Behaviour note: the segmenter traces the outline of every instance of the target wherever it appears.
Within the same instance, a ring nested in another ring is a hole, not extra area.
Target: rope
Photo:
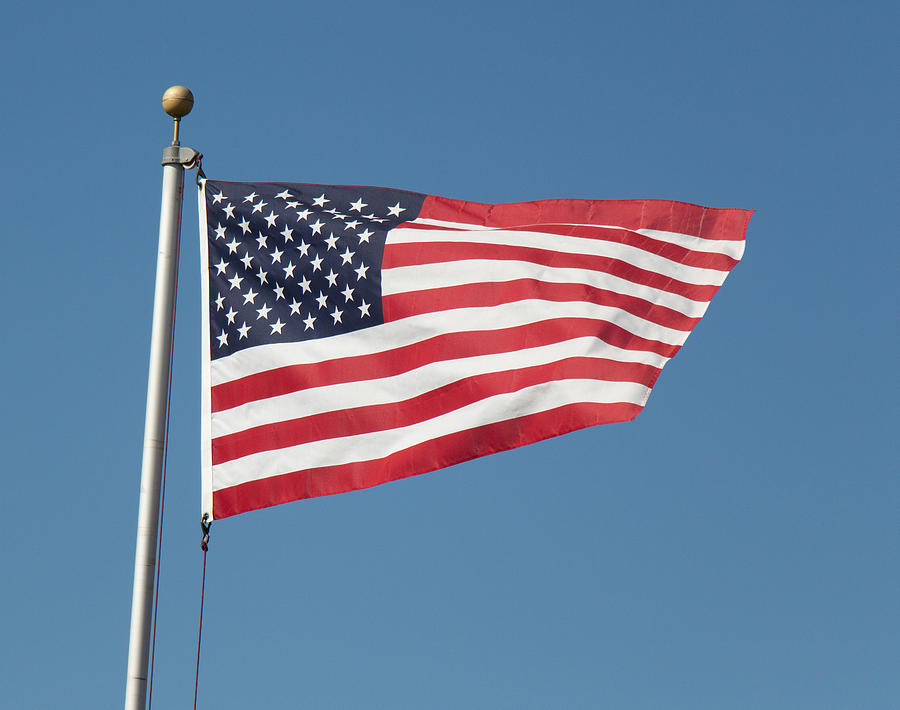
[[[154,672],[156,631],[157,627],[159,589],[163,535],[163,530],[167,461],[168,436],[171,406],[172,384],[172,367],[175,339],[175,327],[177,311],[178,271],[176,267],[174,290],[176,297],[173,303],[173,310],[171,326],[172,337],[170,347],[166,413],[163,440],[163,456],[161,478],[160,507],[158,521],[158,532],[156,556],[155,587],[153,609],[153,622],[151,640],[151,651],[148,684],[148,699],[147,710],[151,709]]]
[[[205,585],[206,567],[210,524],[205,523],[209,515],[204,513],[201,523],[204,535],[201,544],[201,548],[203,552],[202,572],[202,576],[200,598],[200,608],[198,634],[194,692],[193,707],[196,710],[197,706],[199,675],[203,619],[203,615],[205,592]]]

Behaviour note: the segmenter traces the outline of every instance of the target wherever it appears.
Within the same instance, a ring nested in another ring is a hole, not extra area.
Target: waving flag
[[[284,502],[364,488],[527,444],[588,426],[633,419],[643,407],[662,367],[679,349],[742,253],[750,211],[655,200],[552,200],[491,206],[383,188],[274,183],[231,183],[206,180],[199,195],[204,306],[203,510],[216,519]]]

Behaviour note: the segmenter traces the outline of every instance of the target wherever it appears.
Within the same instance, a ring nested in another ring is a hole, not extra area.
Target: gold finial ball
[[[165,112],[174,118],[179,119],[186,115],[191,111],[194,101],[192,93],[187,87],[179,85],[169,87],[164,93],[162,100],[162,105]]]

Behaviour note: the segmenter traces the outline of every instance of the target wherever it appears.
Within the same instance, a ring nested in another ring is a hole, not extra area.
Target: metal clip
[[[196,161],[197,172],[195,176],[195,180],[198,187],[201,187],[204,180],[206,180],[206,176],[202,168],[202,154],[198,154]]]
[[[201,550],[206,552],[208,548],[208,543],[210,535],[211,522],[207,522],[209,519],[209,513],[204,513],[201,519],[201,527],[203,534],[201,545]]]

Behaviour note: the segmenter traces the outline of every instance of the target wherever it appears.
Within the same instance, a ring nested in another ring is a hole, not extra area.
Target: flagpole
[[[163,179],[157,268],[154,301],[137,533],[125,703],[125,710],[144,710],[146,703],[156,554],[159,518],[161,479],[164,454],[173,336],[184,175],[185,168],[193,167],[201,157],[193,149],[181,147],[179,140],[180,119],[189,113],[193,105],[193,96],[185,86],[172,86],[163,95],[163,108],[174,120],[173,142],[163,150]]]

